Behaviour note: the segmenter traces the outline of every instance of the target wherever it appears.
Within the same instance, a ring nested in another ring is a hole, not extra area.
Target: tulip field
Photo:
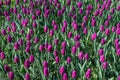
[[[0,0],[0,80],[120,80],[120,0]]]

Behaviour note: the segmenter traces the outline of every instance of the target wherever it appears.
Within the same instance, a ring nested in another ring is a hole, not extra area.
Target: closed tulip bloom
[[[118,51],[116,52],[117,56],[120,56],[120,48],[116,50]]]
[[[49,76],[49,72],[48,68],[45,67],[44,70],[44,75],[45,77]]]
[[[38,9],[35,10],[37,16],[40,16],[41,15],[41,11]]]
[[[84,28],[83,33],[85,34],[89,33],[88,32],[87,28]]]
[[[104,26],[108,26],[109,25],[109,21],[107,19],[104,24],[106,25]]]
[[[55,31],[58,30],[58,25],[54,24],[56,25],[53,26]]]
[[[6,35],[6,30],[4,29],[2,29],[1,32],[2,35]]]
[[[19,58],[20,57],[16,56],[14,58],[14,63],[18,63],[19,62]]]
[[[62,48],[61,50],[61,54],[64,55],[65,55],[66,51],[65,52],[65,48]]]
[[[80,46],[80,42],[78,40],[75,44],[75,45],[78,49]]]
[[[19,43],[22,47],[23,43],[23,39],[19,39]]]
[[[4,66],[4,69],[7,73],[10,69],[10,68],[6,63]]]
[[[53,51],[52,50],[52,46],[53,45],[49,44],[47,50],[49,52]]]
[[[108,28],[106,28],[105,33],[107,35],[111,34],[110,33],[110,29]]]
[[[117,80],[120,80],[120,75],[118,75]]]
[[[89,59],[89,54],[87,53],[84,54],[84,59],[87,60]]]
[[[55,57],[58,56],[58,51],[56,50],[55,49],[53,53]]]
[[[55,62],[58,63],[59,63],[59,57],[57,55],[55,58]]]
[[[71,49],[72,54],[76,54],[77,49],[76,46],[73,46]]]
[[[101,44],[103,45],[107,42],[106,41],[103,37],[101,40]]]
[[[0,59],[3,60],[6,58],[5,54],[6,53],[2,52],[0,54]]]
[[[31,39],[31,35],[29,34],[26,35],[26,40],[30,40]]]
[[[62,75],[63,74],[65,70],[64,66],[61,66],[59,70],[59,73]]]
[[[82,2],[79,1],[77,4],[77,7],[80,8],[82,7]]]
[[[65,27],[66,29],[67,25],[67,21],[65,19],[63,22],[63,27]]]
[[[28,53],[30,52],[30,47],[28,45],[25,50],[27,54]]]
[[[17,50],[20,48],[19,44],[20,43],[16,42],[14,44],[14,49]]]
[[[86,79],[88,79],[92,76],[91,75],[92,70],[90,68],[88,69],[87,70],[85,74]]]
[[[35,28],[37,27],[37,23],[35,21],[32,23],[32,27]]]
[[[120,28],[117,28],[116,30],[116,34],[119,35],[120,35]]]
[[[100,31],[104,31],[104,26],[102,25],[100,25]]]
[[[8,71],[8,78],[11,80],[15,79],[14,78],[14,74],[11,70],[9,73]]]
[[[65,42],[64,40],[61,44],[61,45],[62,48],[66,48],[67,44],[66,40]]]
[[[69,57],[67,57],[67,63],[70,64],[71,62],[71,58]]]
[[[46,26],[44,26],[44,31],[45,33],[48,32],[48,27]]]
[[[65,33],[66,29],[66,27],[62,27],[61,29],[62,33]]]
[[[101,63],[105,61],[105,56],[103,55],[100,56],[100,61]]]
[[[44,45],[42,43],[39,47],[39,51],[42,52],[44,49]]]
[[[27,73],[25,75],[25,80],[30,80],[31,78],[30,79],[30,75],[31,74]]]
[[[95,26],[96,26],[96,20],[94,20],[96,19],[92,20],[92,24],[90,25]]]
[[[12,32],[16,32],[16,23],[14,22],[13,21],[11,25],[12,27]]]
[[[105,69],[107,69],[108,65],[108,63],[107,62],[103,62],[102,64],[102,68]]]
[[[76,78],[77,74],[76,70],[73,70],[72,73],[71,77],[72,75],[72,78]]]
[[[44,68],[47,67],[48,67],[48,62],[47,61],[43,61],[43,63],[42,64]]]
[[[98,52],[99,56],[102,56],[104,54],[104,50],[103,49],[99,49]]]
[[[24,62],[24,66],[27,70],[30,66],[30,63],[28,59],[27,58]]]
[[[7,42],[10,43],[12,42],[12,38],[9,34],[7,37]]]
[[[91,39],[94,41],[97,37],[97,33],[94,33],[91,35]]]
[[[54,44],[57,45],[58,45],[59,40],[57,39],[58,38],[54,39]]]
[[[68,76],[67,73],[63,73],[62,80],[68,80]]]
[[[112,32],[115,32],[116,29],[113,25],[112,30]],[[119,33],[119,29],[118,32],[115,33],[118,34]]]
[[[17,14],[18,21],[19,20],[20,20],[22,16],[19,14]]]
[[[54,31],[52,30],[50,30],[49,35],[52,37],[54,35]]]
[[[34,38],[34,43],[38,44],[37,43],[39,42],[39,38],[35,37],[37,38]]]
[[[68,32],[68,38],[71,38],[72,36],[72,32]]]
[[[79,10],[79,14],[83,14],[83,9],[81,7]]]
[[[81,51],[78,55],[79,60],[83,60],[83,52]]]
[[[9,25],[7,28],[8,33],[9,32],[11,32],[11,29]]]
[[[35,59],[34,56],[35,55],[30,55],[29,58],[29,62],[33,63]]]

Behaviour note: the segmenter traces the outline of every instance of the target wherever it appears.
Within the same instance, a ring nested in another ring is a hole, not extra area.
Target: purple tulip
[[[89,59],[89,54],[87,53],[84,54],[84,59],[87,60]]]
[[[15,42],[14,44],[14,48],[15,50],[19,50],[20,47],[18,42]]]
[[[30,75],[31,74],[27,73],[25,75],[25,80],[30,80]]]
[[[61,50],[61,54],[64,55],[65,55],[66,51],[65,48],[62,48]]]
[[[94,33],[91,35],[91,39],[94,41],[97,37],[97,33]]]
[[[108,28],[106,28],[105,33],[107,35],[111,34],[110,33],[110,29]]]
[[[44,75],[45,77],[49,76],[49,72],[48,68],[45,67],[44,70]]]
[[[6,30],[4,29],[2,29],[1,32],[2,35],[6,35]]]
[[[103,55],[100,56],[100,61],[101,63],[105,61],[105,56]]]
[[[44,68],[46,67],[47,69],[48,66],[48,62],[46,61],[45,60],[42,64]]]
[[[118,75],[117,80],[120,80],[120,75]]]
[[[59,57],[57,55],[55,58],[55,62],[58,63],[59,63]]]
[[[107,62],[103,62],[102,64],[102,68],[105,69],[107,69],[108,65],[108,63]]]
[[[87,70],[85,74],[86,79],[88,79],[92,76],[91,75],[92,70],[90,68],[88,69]]]
[[[72,36],[72,32],[68,32],[68,38],[71,38]]]
[[[9,73],[8,71],[8,78],[11,80],[15,79],[14,78],[14,74],[11,70]]]
[[[0,54],[0,59],[3,60],[6,58],[5,54],[6,53],[2,52]]]
[[[103,49],[99,49],[98,52],[99,56],[102,56],[104,54],[104,50]]]
[[[37,23],[35,21],[32,23],[32,27],[35,28],[37,27]]]
[[[65,70],[64,66],[61,66],[59,70],[59,73],[62,75],[65,71]]]
[[[20,57],[16,56],[14,58],[14,63],[18,63],[19,62],[19,58]]]
[[[78,55],[79,60],[83,60],[83,52],[81,51]]]
[[[64,40],[61,44],[61,45],[62,48],[66,48],[67,44],[66,40],[65,42]]]
[[[29,58],[29,62],[33,63],[35,59],[34,56],[35,55],[30,55]]]
[[[12,38],[9,34],[7,37],[7,42],[10,43],[12,42]]]
[[[34,38],[34,43],[38,44],[37,43],[39,42],[39,38],[35,37],[37,38]]]
[[[46,26],[44,26],[44,32],[47,33],[48,31],[48,27]]]
[[[116,51],[117,56],[120,56],[120,49],[117,49],[117,53]]]
[[[4,69],[7,73],[10,69],[10,68],[6,63],[4,66]]]
[[[107,42],[106,41],[103,37],[101,40],[101,44],[103,45]]]
[[[67,73],[63,73],[62,80],[68,80],[68,76]]]
[[[24,62],[24,66],[27,70],[30,66],[30,63],[28,59],[27,58]]]
[[[52,29],[49,31],[49,35],[52,37],[54,35],[54,31]]]
[[[71,62],[71,58],[69,57],[67,57],[67,63],[70,64]]]
[[[47,51],[50,52],[52,51],[52,47],[53,48],[51,44],[49,44],[47,48]]]
[[[100,31],[104,31],[104,26],[102,25],[100,25]]]
[[[73,46],[71,49],[72,54],[76,54],[77,49],[76,46]]]
[[[82,2],[78,2],[77,5],[78,8],[81,8],[82,6]]]
[[[73,70],[72,73],[71,77],[72,75],[72,78],[76,78],[77,74],[76,70]]]

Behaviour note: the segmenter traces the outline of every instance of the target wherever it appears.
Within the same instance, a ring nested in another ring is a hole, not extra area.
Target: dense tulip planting
[[[0,0],[0,32],[1,30],[0,37],[0,80],[120,80],[120,0]]]

